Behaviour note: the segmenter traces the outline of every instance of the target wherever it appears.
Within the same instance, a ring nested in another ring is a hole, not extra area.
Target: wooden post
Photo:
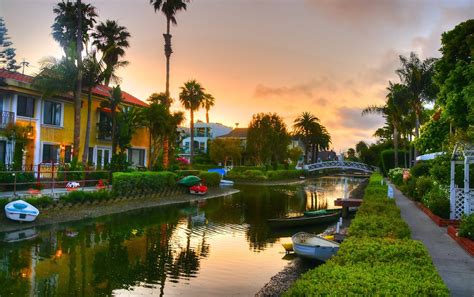
[[[450,175],[450,219],[455,221],[456,217],[455,205],[456,199],[456,192],[455,175],[455,171],[456,161],[452,160],[451,162]]]
[[[469,177],[469,157],[467,156],[465,156],[464,165],[464,200],[464,214],[469,214],[470,212],[470,202],[469,204],[470,196]]]

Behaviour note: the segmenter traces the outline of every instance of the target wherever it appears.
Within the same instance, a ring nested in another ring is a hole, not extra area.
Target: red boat
[[[190,194],[201,195],[202,195],[206,194],[208,190],[207,186],[201,185],[196,185],[189,188]]]

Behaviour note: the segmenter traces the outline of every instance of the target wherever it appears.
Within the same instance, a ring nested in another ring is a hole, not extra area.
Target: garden
[[[448,296],[449,292],[436,270],[426,249],[421,242],[410,239],[410,231],[407,225],[400,216],[400,212],[393,199],[386,198],[387,186],[381,184],[382,176],[378,174],[373,174],[365,191],[363,203],[350,225],[348,238],[341,245],[338,254],[324,264],[302,275],[285,294],[285,296],[304,296],[329,295],[333,296],[362,295],[389,295],[412,296],[418,295],[441,296]]]

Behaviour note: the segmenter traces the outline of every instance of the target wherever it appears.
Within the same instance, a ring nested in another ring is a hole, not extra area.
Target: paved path
[[[53,195],[57,197],[58,195],[62,195],[68,193],[67,189],[65,188],[55,188],[54,190],[50,189],[42,189],[40,192],[41,195],[45,195],[49,196]],[[27,191],[29,190],[20,190],[16,191],[16,193],[17,198],[25,197],[29,197],[33,195]],[[0,192],[0,199],[11,198],[15,196],[13,191],[10,191],[6,192]],[[80,187],[79,190],[90,191],[95,191],[98,189],[95,187]],[[37,193],[36,195],[40,196]]]
[[[423,212],[410,200],[403,195],[399,190],[394,187],[394,197],[398,206],[401,210],[401,216],[407,223],[411,230],[413,239],[422,241],[427,248],[432,258],[437,270],[449,289],[452,296],[474,296],[474,257],[471,256],[454,241],[447,233],[446,228],[439,227]]]

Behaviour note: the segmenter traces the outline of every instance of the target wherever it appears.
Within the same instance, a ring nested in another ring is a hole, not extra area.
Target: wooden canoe
[[[268,219],[267,222],[273,227],[293,227],[313,225],[317,224],[322,223],[334,222],[338,220],[340,216],[340,212],[336,211],[325,215],[315,216],[302,216],[286,218],[282,218]]]

